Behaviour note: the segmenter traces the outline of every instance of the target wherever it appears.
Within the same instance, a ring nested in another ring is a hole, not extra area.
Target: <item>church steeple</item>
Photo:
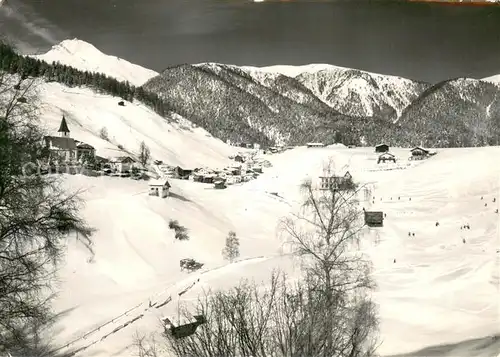
[[[62,134],[60,135],[63,137],[69,137],[70,130],[69,129],[64,115],[63,115],[59,130],[57,131]]]

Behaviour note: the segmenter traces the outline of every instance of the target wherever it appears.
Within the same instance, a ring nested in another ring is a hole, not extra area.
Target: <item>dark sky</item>
[[[453,6],[440,4],[373,1],[272,2],[252,3],[241,0],[7,0],[9,7],[0,12],[0,33],[7,33],[25,51],[46,50],[53,44],[66,38],[77,37],[93,44],[104,52],[159,71],[170,65],[211,61],[241,65],[257,65],[327,63],[432,82],[462,76],[477,78],[500,73],[500,7]]]

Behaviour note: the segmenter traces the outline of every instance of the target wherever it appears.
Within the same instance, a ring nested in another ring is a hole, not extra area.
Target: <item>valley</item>
[[[372,294],[380,313],[380,345],[377,352],[382,356],[497,356],[500,349],[499,329],[500,247],[499,241],[500,147],[494,145],[498,137],[498,84],[476,79],[451,80],[443,84],[429,84],[326,65],[254,68],[209,63],[168,68],[160,74],[107,55],[77,39],[69,40],[37,58],[64,63],[85,72],[101,71],[106,75],[146,89],[170,103],[164,116],[140,101],[110,95],[85,86],[71,86],[36,78],[40,124],[48,135],[57,135],[63,115],[71,138],[90,145],[97,156],[107,159],[127,156],[139,162],[143,142],[151,152],[145,171],[151,178],[162,177],[170,182],[168,197],[151,196],[148,181],[122,177],[61,174],[65,192],[81,190],[84,203],[82,215],[95,230],[90,243],[78,233],[69,234],[53,307],[59,317],[45,334],[59,352],[77,356],[136,356],[135,335],[162,333],[161,317],[174,316],[181,302],[195,302],[202,292],[233,287],[243,278],[265,283],[275,268],[283,269],[293,281],[300,275],[299,262],[290,253],[280,221],[298,211],[305,198],[299,187],[307,179],[317,188],[327,163],[332,167],[329,175],[342,176],[348,171],[355,182],[363,186],[359,209],[384,213],[382,227],[363,227],[357,251],[367,255],[373,263],[373,276],[378,286]],[[233,158],[238,153],[271,163],[247,182],[236,182],[220,190],[209,184],[163,176],[156,160],[173,167],[223,169],[237,164]],[[240,256],[231,264],[221,255],[227,235],[232,231],[238,236]],[[422,160],[409,160],[412,148],[419,145],[436,152]],[[381,153],[375,151],[375,144],[387,143],[395,162],[379,162]],[[182,271],[178,262],[189,257],[204,264],[198,271]],[[175,221],[186,228],[189,239],[177,240],[170,222]],[[227,142],[262,144],[262,149],[237,147]],[[289,147],[272,154],[268,148],[280,143]],[[313,138],[323,143],[322,147],[305,147]]]

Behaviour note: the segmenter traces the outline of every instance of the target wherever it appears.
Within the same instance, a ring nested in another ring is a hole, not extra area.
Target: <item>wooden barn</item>
[[[366,225],[370,227],[382,227],[383,225],[384,215],[382,211],[364,211],[364,220]]]
[[[375,152],[380,153],[384,153],[389,151],[389,145],[385,144],[380,144],[375,146]]]
[[[386,161],[390,161],[391,162],[396,163],[396,158],[393,154],[386,152],[385,152],[378,157],[377,164],[381,163],[386,163]]]
[[[420,160],[424,159],[428,157],[430,153],[429,151],[420,147],[416,147],[410,150],[411,155],[410,158],[412,160]]]
[[[182,179],[189,179],[189,177],[193,172],[193,170],[181,168],[182,167],[178,166],[174,169],[173,175],[175,178]]]

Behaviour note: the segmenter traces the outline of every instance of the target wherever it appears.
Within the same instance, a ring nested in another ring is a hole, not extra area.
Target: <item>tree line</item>
[[[20,75],[25,78],[30,77],[39,78],[43,78],[48,81],[54,81],[71,87],[80,86],[87,86],[99,92],[122,98],[125,100],[132,102],[136,100],[140,101],[152,109],[161,116],[165,116],[169,111],[162,99],[154,93],[148,92],[141,87],[137,87],[132,85],[128,82],[119,81],[104,74],[100,73],[79,70],[70,66],[56,62],[48,63],[42,60],[18,54],[13,47],[7,43],[0,41],[0,71]]]

